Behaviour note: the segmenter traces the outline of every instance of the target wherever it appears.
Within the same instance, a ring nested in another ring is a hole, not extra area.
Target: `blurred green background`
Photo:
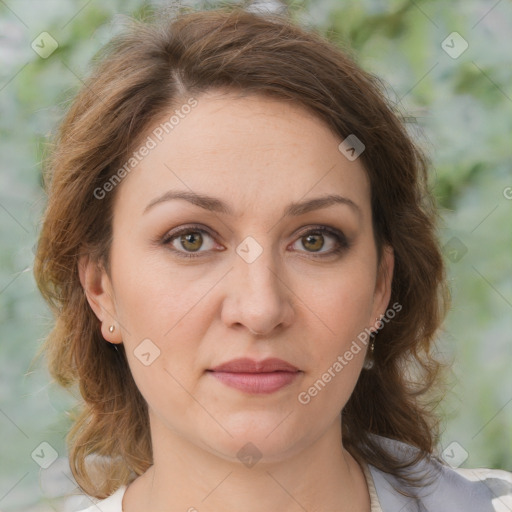
[[[392,101],[408,119],[408,128],[432,160],[431,181],[442,211],[443,224],[439,233],[448,267],[453,304],[440,338],[439,350],[455,361],[449,393],[440,408],[444,419],[440,454],[445,448],[461,467],[488,467],[512,470],[512,136],[512,6],[510,1],[377,1],[305,0],[287,3],[292,16],[302,25],[314,28],[344,47],[349,47],[363,68],[381,77]],[[52,0],[38,1],[0,0],[0,334],[0,511],[75,511],[92,503],[78,493],[67,466],[64,438],[70,425],[67,412],[75,403],[74,398],[51,383],[45,367],[29,366],[53,319],[35,287],[32,272],[35,242],[45,198],[41,185],[41,164],[45,144],[87,72],[90,59],[115,32],[121,15],[139,14],[170,2],[144,2],[140,0]],[[48,442],[59,458],[46,469],[41,454],[52,455]],[[279,8],[278,0],[255,3],[254,8]],[[180,2],[195,8],[214,7],[215,2]],[[52,38],[59,47],[49,55],[44,55],[52,50]]]

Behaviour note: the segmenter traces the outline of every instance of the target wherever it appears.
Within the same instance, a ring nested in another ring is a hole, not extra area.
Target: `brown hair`
[[[376,337],[373,370],[363,370],[343,413],[343,443],[352,454],[382,470],[400,477],[406,465],[381,448],[371,433],[406,442],[420,449],[418,458],[433,453],[439,434],[439,421],[433,410],[431,392],[443,365],[433,357],[434,336],[444,319],[449,301],[444,265],[435,231],[438,215],[428,181],[428,159],[409,138],[399,113],[387,104],[380,80],[359,68],[348,54],[312,30],[303,29],[283,15],[253,14],[237,6],[208,11],[186,12],[154,22],[132,20],[132,25],[103,48],[98,62],[62,121],[46,169],[48,203],[39,240],[34,270],[39,289],[52,308],[57,320],[41,351],[45,351],[51,375],[63,386],[77,384],[84,403],[67,438],[71,469],[80,487],[90,495],[102,499],[147,470],[153,461],[147,406],[131,375],[122,344],[117,349],[102,338],[99,321],[88,304],[78,274],[78,257],[85,252],[108,270],[112,212],[115,190],[99,201],[93,193],[117,172],[154,122],[188,96],[215,89],[261,94],[298,104],[325,122],[341,140],[354,133],[367,147],[360,157],[371,182],[371,201],[375,238],[380,262],[383,243],[394,247],[395,263],[390,304],[398,302],[403,308]],[[94,465],[86,458],[96,455]]]

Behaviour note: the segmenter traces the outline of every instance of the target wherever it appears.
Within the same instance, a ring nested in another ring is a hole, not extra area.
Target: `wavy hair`
[[[44,166],[44,182],[48,197],[33,270],[38,287],[54,313],[55,322],[39,353],[45,354],[51,376],[63,387],[77,385],[80,393],[79,409],[67,438],[71,471],[80,487],[88,494],[101,500],[146,471],[153,462],[147,405],[132,377],[122,343],[116,348],[102,338],[99,321],[89,306],[79,279],[78,260],[86,252],[109,272],[109,251],[112,234],[112,215],[115,189],[99,201],[93,192],[113,177],[157,120],[188,97],[215,89],[263,95],[298,104],[323,121],[342,140],[354,133],[367,147],[360,157],[370,181],[372,217],[379,262],[384,243],[394,248],[395,262],[390,303],[399,303],[403,308],[376,337],[373,370],[363,370],[343,411],[342,438],[348,452],[382,470],[412,482],[403,470],[415,461],[401,462],[378,445],[372,433],[399,440],[419,448],[418,458],[433,454],[439,437],[439,419],[434,410],[438,398],[433,399],[443,365],[434,356],[435,335],[444,320],[450,299],[445,276],[445,268],[436,233],[439,214],[428,180],[429,160],[408,134],[402,116],[386,98],[382,81],[360,68],[350,54],[311,29],[302,28],[285,15],[251,13],[238,5],[210,10],[181,12],[155,19],[131,19],[123,31],[102,48],[83,87],[78,92],[59,127]]]

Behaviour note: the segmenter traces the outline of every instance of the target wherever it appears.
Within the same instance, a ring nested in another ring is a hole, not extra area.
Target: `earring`
[[[115,329],[115,326],[114,325],[110,325],[109,330],[110,333],[113,333]]]
[[[370,358],[365,360],[363,367],[366,370],[371,370],[374,366],[374,361],[373,357],[375,346],[375,338],[379,331],[380,330],[375,330],[377,331],[372,331],[370,344],[367,355],[371,357]],[[376,323],[379,319],[377,316],[376,321]]]
[[[366,370],[370,370],[374,367],[374,363],[373,356],[375,343],[374,336],[373,334],[371,340],[367,355],[367,359],[364,361],[363,368]]]

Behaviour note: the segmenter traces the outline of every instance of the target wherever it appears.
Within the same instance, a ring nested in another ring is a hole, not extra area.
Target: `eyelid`
[[[301,237],[307,234],[315,232],[327,233],[334,237],[338,237],[341,239],[340,242],[343,241],[348,243],[348,239],[343,231],[337,228],[332,227],[328,225],[320,224],[316,225],[308,225],[295,236]]]

